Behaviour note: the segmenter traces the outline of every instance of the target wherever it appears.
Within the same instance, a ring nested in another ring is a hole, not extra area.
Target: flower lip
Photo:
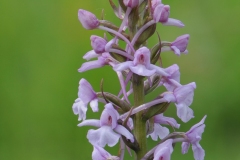
[[[96,16],[92,13],[88,11],[81,9],[79,9],[78,14],[78,18],[84,28],[90,30],[97,28],[100,25],[99,21]]]

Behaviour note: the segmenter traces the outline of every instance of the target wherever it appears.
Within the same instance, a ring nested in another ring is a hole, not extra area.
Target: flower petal
[[[153,140],[156,141],[158,140],[158,137],[161,139],[165,138],[169,133],[169,129],[165,127],[162,127],[160,124],[154,123],[154,130],[150,135]]]
[[[78,120],[79,121],[84,120],[86,119],[87,105],[86,106],[80,98],[77,98],[74,103],[72,107],[73,111],[75,115],[79,115]]]
[[[115,129],[113,130],[120,134],[124,136],[132,142],[134,142],[134,138],[132,134],[124,127],[120,125],[117,125]]]
[[[187,122],[192,118],[194,118],[193,114],[193,110],[187,106],[182,104],[175,104],[177,108],[177,114],[180,119],[184,122],[186,123]]]
[[[126,61],[128,62],[124,62],[116,65],[112,68],[116,71],[120,71],[125,70],[129,68],[129,66],[133,65],[133,62],[131,61]]]
[[[164,25],[171,26],[184,27],[185,25],[179,20],[171,18],[168,18],[167,22],[161,23]]]
[[[205,152],[202,147],[201,147],[199,143],[194,143],[196,144],[192,144],[192,148],[194,155],[195,160],[204,160]]]
[[[94,149],[92,153],[92,160],[105,160],[111,156],[111,154],[110,154],[105,150],[101,147],[97,146],[99,145],[94,145]]]
[[[150,70],[145,67],[144,65],[140,64],[139,64],[135,66],[129,66],[130,70],[134,73],[142,76],[150,76],[154,74],[156,70],[154,69]]]
[[[83,56],[83,59],[89,60],[93,58],[99,57],[101,55],[97,54],[94,50],[92,50],[88,52]]]
[[[190,146],[190,143],[188,142],[183,142],[181,146],[182,150],[182,154],[186,154],[187,153]]]
[[[90,107],[91,107],[93,112],[98,112],[98,99],[96,98],[91,101],[90,102]]]
[[[100,120],[90,119],[89,120],[85,120],[77,125],[79,126],[77,127],[88,126],[100,127]]]
[[[107,126],[102,126],[102,127],[96,130],[90,129],[87,134],[87,137],[88,139],[91,144],[96,144],[102,147],[105,147],[106,144],[111,147],[112,147],[117,144],[120,137],[120,135],[119,135],[112,130],[111,127]]]

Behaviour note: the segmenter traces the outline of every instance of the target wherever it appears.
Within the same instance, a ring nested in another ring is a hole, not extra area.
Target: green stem
[[[142,113],[143,111],[136,113],[134,117],[134,134],[138,143],[139,143],[140,150],[136,152],[136,159],[139,160],[147,153],[147,149],[146,134],[146,121],[142,119]],[[143,104],[144,102],[144,81],[143,77],[135,74],[133,74],[133,87],[134,103],[134,107],[137,107]]]

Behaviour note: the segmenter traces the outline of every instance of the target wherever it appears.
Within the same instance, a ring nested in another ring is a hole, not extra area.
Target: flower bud
[[[158,4],[154,10],[153,17],[156,23],[157,22],[163,22],[161,23],[167,22],[169,15],[170,10],[170,6],[168,5],[159,4],[159,6]]]
[[[91,43],[91,45],[93,49],[97,54],[101,54],[101,53],[105,52],[105,46],[107,43],[107,42],[104,38],[97,36],[93,35],[90,37]]]
[[[132,8],[136,7],[137,5],[138,7],[139,1],[140,0],[125,0],[123,1],[125,6]]]
[[[79,9],[78,14],[78,18],[80,21],[82,25],[85,29],[91,30],[96,28],[100,25],[99,21],[96,17],[95,15],[90,12],[85,10]]]

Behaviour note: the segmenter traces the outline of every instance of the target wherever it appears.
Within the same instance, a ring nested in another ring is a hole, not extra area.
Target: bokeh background
[[[119,20],[115,17],[107,1],[101,0],[78,1],[68,0],[51,1],[47,0],[36,1],[30,0],[0,0],[0,7],[0,118],[0,160],[70,160],[85,160],[91,159],[92,147],[86,139],[86,133],[90,127],[77,128],[78,121],[72,110],[72,104],[77,97],[78,85],[79,80],[84,77],[92,84],[95,90],[99,91],[100,80],[104,77],[104,90],[113,93],[118,93],[119,87],[117,77],[110,67],[89,71],[85,73],[78,73],[77,70],[83,62],[82,56],[91,49],[89,37],[93,34],[103,36],[103,32],[95,30],[91,31],[85,30],[78,21],[77,12],[79,8],[89,10],[99,17],[104,8],[104,18],[120,25]],[[240,129],[239,125],[240,119],[240,98],[239,94],[240,74],[240,29],[240,2],[236,0],[227,2],[214,0],[202,1],[192,1],[188,0],[176,1],[166,1],[162,2],[171,6],[171,17],[181,20],[185,24],[185,28],[169,27],[159,25],[158,30],[163,40],[173,41],[176,37],[186,33],[190,33],[189,54],[178,57],[171,52],[163,53],[163,65],[166,67],[174,63],[180,65],[181,83],[186,84],[193,81],[197,83],[194,100],[191,106],[195,113],[195,118],[188,123],[184,124],[176,116],[176,110],[173,104],[166,115],[174,116],[181,125],[180,131],[186,131],[194,124],[201,120],[203,116],[207,115],[205,132],[200,143],[206,152],[206,160],[216,159],[221,160],[230,159],[235,160],[240,159]],[[175,148],[172,159],[193,160],[191,148],[188,154],[182,156],[179,143]],[[148,46],[153,46],[158,37],[152,36]],[[88,117],[98,118],[100,113],[92,114],[90,109]],[[161,92],[159,90],[154,92],[152,96],[147,96],[148,101]],[[117,154],[117,149],[110,149],[111,154]]]

